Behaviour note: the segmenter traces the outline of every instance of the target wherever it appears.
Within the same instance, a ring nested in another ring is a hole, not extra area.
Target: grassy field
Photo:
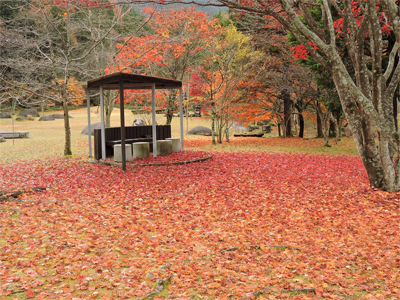
[[[211,137],[204,137],[185,135],[185,143],[186,147],[195,149],[233,151],[240,150],[267,151],[273,151],[280,152],[284,151],[295,152],[304,152],[324,154],[334,154],[357,155],[355,147],[352,138],[344,138],[341,142],[337,144],[332,140],[331,142],[332,148],[322,147],[323,143],[322,139],[315,139],[315,129],[309,126],[306,132],[306,139],[293,138],[291,139],[282,139],[277,137],[277,127],[273,127],[272,133],[265,136],[269,138],[231,138],[231,143],[224,143],[221,145],[212,146],[211,141]],[[17,131],[27,131],[31,134],[29,139],[21,139],[9,140],[5,143],[0,143],[0,162],[7,162],[21,160],[43,159],[52,156],[62,156],[63,154],[65,136],[64,129],[64,124],[62,119],[57,119],[53,121],[41,122],[37,119],[34,121],[12,122],[11,119],[0,119],[0,130]],[[88,155],[88,140],[87,136],[80,133],[87,124],[87,109],[80,109],[70,111],[71,118],[70,122],[72,141],[72,154],[84,157]],[[184,132],[196,126],[202,125],[211,128],[211,122],[209,118],[194,118],[184,119]],[[180,137],[180,127],[178,118],[174,118],[172,124],[172,137]],[[119,126],[120,122],[120,118],[119,109],[115,108],[111,118],[111,126]],[[92,123],[101,121],[97,107],[91,107],[91,119]],[[131,125],[136,117],[129,111],[125,111],[126,126]],[[159,114],[156,121],[161,124],[166,121]],[[46,114],[60,113],[52,111]]]

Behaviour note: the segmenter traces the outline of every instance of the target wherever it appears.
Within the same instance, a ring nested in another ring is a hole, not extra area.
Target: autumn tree
[[[214,34],[213,28],[215,21],[209,20],[205,13],[197,11],[194,7],[189,8],[164,9],[159,11],[152,8],[147,8],[142,11],[153,16],[149,20],[148,24],[152,31],[141,36],[127,38],[124,43],[117,44],[117,49],[124,48],[118,53],[116,61],[119,63],[113,70],[127,71],[137,73],[174,79],[183,81],[188,80],[191,70],[198,65],[203,56],[203,47]],[[167,124],[171,123],[174,111],[176,110],[177,97],[177,90],[165,93],[166,104],[165,105],[166,120]]]
[[[252,87],[247,90],[246,99],[242,104],[242,111],[237,115],[241,121],[248,122],[252,120],[273,121],[278,125],[279,136],[288,137],[294,135],[293,127],[297,130],[299,122],[299,136],[303,138],[304,132],[304,120],[303,113],[307,108],[313,95],[309,91],[309,87],[312,83],[312,74],[306,69],[294,63],[287,40],[287,32],[283,26],[271,18],[262,18],[255,16],[231,14],[237,25],[241,31],[251,35],[254,44],[257,50],[262,51],[265,56],[263,67],[257,74],[257,76],[253,76],[254,82]]]
[[[218,143],[222,143],[224,134],[228,142],[229,140],[229,126],[234,110],[231,104],[238,100],[245,89],[244,86],[249,87],[252,75],[262,69],[262,54],[253,48],[250,37],[239,32],[232,24],[223,29],[221,36],[215,38],[208,51],[210,55],[204,61],[198,73],[199,77],[192,81],[193,85],[192,91],[206,98],[209,102],[211,107],[212,125],[212,131],[216,130]],[[213,135],[213,144],[215,143],[214,134]]]
[[[91,56],[96,48],[109,42],[106,37],[115,34],[120,21],[130,9],[118,13],[113,9],[109,2],[68,0],[62,1],[45,1],[35,0],[30,2],[23,1],[18,9],[18,18],[9,24],[12,32],[19,35],[30,46],[25,48],[29,52],[25,53],[18,52],[19,56],[14,57],[17,61],[21,59],[19,74],[24,74],[23,86],[28,89],[29,93],[33,93],[42,101],[50,99],[61,104],[64,112],[65,143],[64,148],[64,155],[71,155],[71,138],[69,120],[69,110],[68,106],[74,103],[76,99],[84,97],[84,92],[79,84],[79,80],[86,80],[96,75],[100,75],[103,68],[96,67],[96,62]],[[26,69],[21,64],[26,64]]]

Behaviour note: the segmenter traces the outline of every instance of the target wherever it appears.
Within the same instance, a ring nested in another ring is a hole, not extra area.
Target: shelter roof
[[[92,90],[99,89],[101,85],[105,90],[118,90],[120,87],[120,81],[122,81],[124,89],[151,89],[154,82],[156,89],[177,89],[183,86],[181,81],[152,76],[143,75],[120,72],[110,74],[95,78],[87,81],[87,89]]]

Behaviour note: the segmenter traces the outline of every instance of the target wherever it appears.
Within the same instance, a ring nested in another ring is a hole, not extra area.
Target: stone
[[[248,126],[251,128],[251,131],[255,130],[259,130],[259,125],[252,125]]]
[[[34,117],[40,117],[40,116],[37,110],[33,108],[29,109],[26,109],[22,110],[19,114],[19,116],[23,116],[28,117],[26,116],[30,115]]]
[[[180,138],[166,138],[166,140],[171,140],[172,144],[172,152],[179,152],[181,151],[181,147]]]
[[[0,119],[11,118],[12,118],[11,114],[7,112],[0,112]]]
[[[170,140],[157,140],[156,143],[157,155],[163,156],[164,155],[168,155],[172,154],[172,141]]]
[[[6,142],[6,139],[4,137],[0,137],[0,143]]]
[[[262,125],[262,131],[266,133],[271,133],[272,131],[272,129],[270,125]]]
[[[46,115],[48,116],[44,116],[40,117],[39,121],[52,121],[56,119],[51,115]]]
[[[121,144],[116,144],[118,145],[114,145],[114,160],[115,162],[119,162],[122,161],[122,157]],[[125,144],[125,147],[126,161],[131,161],[132,159],[132,148],[131,144]]]
[[[198,135],[211,136],[212,134],[211,128],[210,130],[209,128],[202,126],[196,126],[187,132],[187,134],[192,135]]]
[[[28,118],[23,116],[20,116],[15,119],[17,121],[28,121]]]
[[[23,131],[4,131],[0,130],[0,137],[2,137],[6,139],[19,138],[29,138],[29,132]]]
[[[138,142],[132,144],[132,154],[133,158],[145,158],[150,156],[150,147],[148,142]]]
[[[97,123],[92,123],[91,126],[91,135],[94,135],[94,129],[101,129],[101,122],[95,122]],[[89,135],[89,133],[88,126],[87,126],[80,132],[82,133],[80,134]]]
[[[140,118],[136,118],[133,123],[133,126],[144,126],[145,124],[144,120]]]
[[[64,119],[64,114],[53,114],[52,116],[56,119]],[[73,118],[70,114],[69,117],[70,119]]]
[[[252,127],[251,126],[247,126],[247,127],[236,121],[232,123],[229,127],[229,129],[236,130],[246,131],[247,132],[252,131]]]

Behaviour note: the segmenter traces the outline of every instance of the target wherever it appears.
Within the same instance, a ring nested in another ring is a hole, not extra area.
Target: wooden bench
[[[125,127],[125,142],[131,144],[138,142],[149,142],[150,147],[150,151],[152,151],[152,125],[146,126],[129,126]],[[113,156],[113,146],[117,144],[121,144],[121,127],[110,127],[105,129],[106,149],[106,157],[110,157]],[[102,154],[101,145],[101,129],[94,129],[94,159],[101,159]],[[156,125],[156,136],[157,140],[164,140],[171,137],[171,125]]]
[[[126,139],[125,142],[127,144],[131,144],[139,142],[147,142],[151,143],[152,141],[152,137],[148,138],[144,138],[130,139]],[[121,140],[114,140],[112,141],[106,141],[106,146],[113,146],[119,144],[121,144]]]

